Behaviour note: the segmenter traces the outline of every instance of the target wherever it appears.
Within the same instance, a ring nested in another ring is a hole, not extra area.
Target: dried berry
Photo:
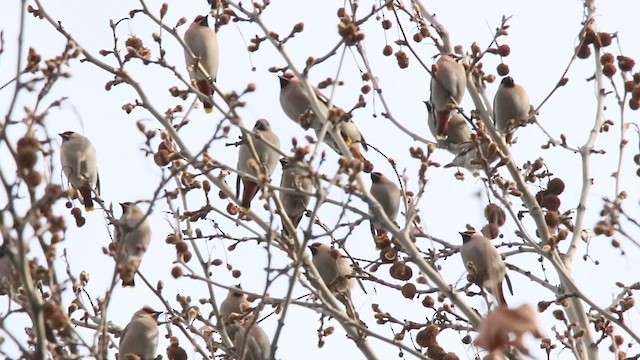
[[[494,223],[487,223],[481,230],[482,234],[486,237],[490,239],[495,239],[500,235],[500,231],[498,225]]]
[[[591,50],[589,46],[585,44],[583,44],[578,48],[576,56],[581,59],[585,59],[589,58],[591,54]]]
[[[407,283],[402,286],[401,292],[404,297],[409,299],[413,299],[415,296],[417,291],[416,286],[412,283]]]
[[[497,66],[497,72],[499,76],[505,76],[509,74],[509,66],[506,64],[502,63]]]
[[[484,211],[484,215],[486,219],[489,223],[495,224],[499,227],[503,226],[506,220],[506,216],[504,210],[497,205],[492,203],[486,206]]]
[[[610,78],[614,76],[617,71],[617,70],[616,66],[612,63],[608,63],[604,65],[602,71],[604,75]]]
[[[559,178],[555,178],[551,180],[550,180],[547,186],[547,191],[553,194],[558,195],[562,194],[565,188],[565,185],[563,181]]]

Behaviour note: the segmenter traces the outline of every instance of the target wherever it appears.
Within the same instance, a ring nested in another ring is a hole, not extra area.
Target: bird
[[[140,265],[142,258],[149,246],[151,239],[151,229],[145,212],[134,203],[130,202],[120,203],[123,212],[117,223],[115,234],[115,238],[117,266],[122,282],[122,287],[135,287],[134,277]]]
[[[345,294],[350,297],[350,293],[355,283],[354,279],[349,276],[354,272],[346,259],[341,255],[339,251],[319,242],[316,242],[308,247],[311,251],[312,255],[312,261],[323,281],[327,287],[335,295]]]
[[[497,131],[501,133],[510,143],[510,138],[518,127],[525,123],[529,118],[532,110],[528,94],[524,87],[515,83],[512,77],[508,76],[503,78],[494,98],[494,123]]]
[[[379,172],[372,172],[370,176],[372,183],[370,190],[371,195],[380,203],[384,212],[392,222],[396,221],[399,211],[401,196],[401,190],[396,184],[384,175]],[[371,224],[372,233],[375,238],[376,229],[380,228],[380,224],[372,219]]]
[[[313,189],[313,182],[311,176],[311,172],[307,164],[302,160],[291,158],[282,158],[280,162],[283,168],[280,186],[279,197],[283,207],[285,214],[281,214],[281,217],[286,216],[290,219],[294,229],[296,229],[302,218],[303,213],[305,212],[310,201],[310,195],[308,195]],[[285,235],[289,235],[288,231],[285,226],[283,219],[282,224]]]
[[[280,138],[273,132],[269,122],[265,119],[260,119],[256,121],[253,129],[252,142],[258,159],[255,159],[251,148],[248,141],[243,139],[239,148],[238,170],[261,180],[261,173],[268,179],[274,171],[278,163],[280,155],[278,150],[280,147]],[[247,177],[238,176],[236,187],[237,197],[240,197],[240,182],[242,182],[243,187],[240,212],[247,212],[250,208],[251,202],[259,190],[260,186],[256,181]],[[271,144],[270,147],[267,143]]]
[[[233,341],[238,359],[251,360],[271,360],[271,345],[269,337],[263,329],[256,323],[252,321],[245,320],[245,322],[241,324],[232,324],[226,329],[229,336]]]
[[[500,254],[490,240],[481,234],[474,231],[467,231],[465,232],[460,232],[463,242],[460,251],[465,268],[473,277],[476,284],[480,286],[496,298],[498,305],[507,305],[503,290],[503,282],[506,276],[506,266]],[[507,277],[507,283],[512,295],[513,293],[509,279]]]
[[[330,113],[328,106],[329,101],[317,88],[313,87],[322,115],[318,116],[313,111],[311,107],[311,102],[306,93],[299,79],[294,76],[279,76],[281,89],[279,99],[283,110],[288,117],[306,130],[311,128],[315,131],[316,136],[320,137],[324,123],[321,119],[328,118],[332,115],[339,118],[336,125],[336,130],[351,152],[353,156],[364,162],[366,171],[373,168],[372,164],[362,155],[361,148],[368,152],[368,146],[362,134],[351,118],[349,113],[335,106],[332,107],[332,111]],[[324,137],[323,141],[333,150],[340,155],[344,155],[337,145],[336,141],[328,130]]]
[[[139,356],[143,360],[151,360],[155,358],[157,350],[159,338],[159,332],[157,322],[158,317],[162,312],[156,311],[150,307],[145,305],[143,308],[135,312],[128,324],[121,333],[119,345],[119,360],[126,360],[128,354]]]
[[[218,46],[216,32],[209,27],[207,15],[198,15],[186,31],[184,35],[184,41],[188,48],[184,50],[185,60],[190,77],[195,82],[198,89],[205,97],[201,97],[204,107],[205,113],[212,113],[214,104],[211,97],[214,91],[213,85],[216,81],[219,63]],[[200,68],[200,65],[206,71],[206,75]]]
[[[19,292],[17,292],[20,285],[20,275],[18,270],[12,261],[11,257],[18,261],[19,255],[16,245],[15,249],[12,249],[11,242],[5,241],[0,246],[0,295],[9,295],[14,296]],[[27,242],[24,243],[25,254],[30,250]]]
[[[490,172],[494,169],[489,169],[489,165],[493,164],[499,157],[499,153],[495,144],[486,138],[478,140],[479,144],[474,141],[470,141],[462,143],[457,146],[457,153],[453,160],[444,166],[445,168],[456,167],[463,167],[472,173],[476,176],[479,175],[480,170],[485,169]]]
[[[431,90],[431,95],[430,100],[435,109],[436,117],[436,136],[437,140],[446,140],[448,136],[448,124],[452,116],[453,110],[459,107],[465,93],[466,87],[466,73],[464,67],[455,60],[455,55],[451,54],[443,54],[435,64],[430,86]]]
[[[437,147],[447,150],[455,155],[459,153],[460,149],[459,148],[460,144],[471,141],[472,132],[465,118],[460,114],[453,112],[448,122],[446,134],[446,139],[438,138],[437,131],[437,124],[435,111],[433,105],[428,101],[424,101],[428,111],[428,124],[430,131],[437,141]]]
[[[72,187],[79,192],[86,211],[93,211],[94,205],[92,196],[95,188],[96,193],[100,194],[100,186],[97,165],[97,160],[95,147],[87,137],[72,131],[68,131],[58,134],[62,139],[62,143],[60,147],[60,157],[62,170]]]
[[[254,315],[246,313],[251,309],[252,304],[247,300],[247,295],[241,292],[235,291],[234,289],[230,288],[226,297],[221,303],[219,309],[221,317],[224,322],[228,321],[232,314],[242,315],[248,314],[244,318],[249,320]],[[240,290],[243,288],[239,285],[235,286]]]

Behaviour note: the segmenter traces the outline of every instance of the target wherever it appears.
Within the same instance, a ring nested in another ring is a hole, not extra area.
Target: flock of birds
[[[255,123],[249,142],[245,136],[239,147],[238,168],[242,185],[240,209],[247,212],[260,187],[260,179],[268,179],[280,161],[283,169],[279,195],[287,218],[296,229],[312,195],[313,183],[309,164],[301,157],[280,158],[280,140],[267,120],[261,119]],[[466,90],[467,72],[453,55],[444,53],[434,65],[430,99],[426,104],[429,111],[429,127],[437,141],[437,146],[453,153],[456,157],[451,164],[473,169],[470,160],[477,156],[478,146],[472,142],[472,131],[464,117],[457,112]],[[332,149],[342,156],[345,145],[354,157],[368,163],[362,155],[361,149],[367,150],[366,141],[348,113],[333,105],[314,87],[313,99],[298,78],[289,74],[280,77],[280,102],[285,115],[305,129],[311,128]],[[184,37],[187,68],[206,112],[212,112],[215,105],[212,99],[218,66],[218,47],[215,31],[209,27],[207,16],[198,15],[185,33]],[[151,232],[146,213],[134,203],[121,203],[123,213],[116,225],[115,247],[118,267],[123,286],[134,286],[134,276],[151,241]],[[93,193],[100,191],[95,148],[89,139],[77,133],[68,131],[61,134],[62,140],[60,155],[62,169],[70,185],[77,190],[86,210],[93,209]],[[231,340],[245,352],[245,359],[269,359],[271,350],[268,336],[253,319],[254,313],[247,313],[250,304],[242,292],[232,291],[221,304],[221,315]],[[473,276],[478,284],[494,296],[500,305],[507,306],[501,286],[506,274],[506,267],[498,251],[486,237],[479,233],[462,232],[461,255],[466,268]],[[135,313],[121,335],[119,348],[120,360],[128,354],[134,354],[146,360],[155,358],[159,335],[157,324],[158,312],[146,306]],[[530,106],[527,92],[510,77],[504,77],[494,99],[494,121],[497,129],[505,138],[530,117]],[[336,249],[321,243],[314,243],[310,247],[313,262],[325,284],[337,296],[349,298],[354,283],[351,265]],[[397,218],[402,195],[398,186],[384,175],[368,167],[372,182],[370,193],[380,204],[388,218],[393,222]],[[283,220],[283,233],[289,235]],[[373,228],[381,226],[373,221]]]

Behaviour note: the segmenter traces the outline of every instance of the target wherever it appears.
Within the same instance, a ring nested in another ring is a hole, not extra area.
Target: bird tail
[[[251,202],[256,195],[258,191],[258,184],[250,180],[242,179],[243,185],[244,185],[242,197],[241,202],[241,212],[247,212],[250,208]]]
[[[89,212],[94,210],[94,205],[92,197],[92,191],[91,187],[87,186],[82,187],[77,190],[79,191],[82,198],[83,203],[85,207],[85,210]]]
[[[437,118],[436,129],[437,131],[436,136],[437,140],[446,140],[448,137],[447,130],[449,121],[451,117],[451,110],[446,110],[442,111],[437,111],[436,114]]]
[[[206,79],[202,79],[197,81],[196,83],[198,90],[206,96],[200,98],[203,104],[204,110],[207,114],[213,113],[214,109],[214,104],[211,98],[213,96],[214,90],[213,86],[210,80]]]

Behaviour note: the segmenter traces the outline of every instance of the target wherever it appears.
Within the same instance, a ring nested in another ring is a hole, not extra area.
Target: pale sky
[[[151,128],[161,127],[143,108],[126,115],[121,106],[138,98],[127,85],[119,85],[108,92],[103,88],[112,76],[91,64],[73,60],[70,69],[72,78],[59,81],[44,102],[67,96],[61,109],[53,109],[45,121],[50,136],[70,129],[90,137],[97,150],[103,198],[120,212],[117,203],[151,198],[162,170],[141,152],[145,139],[136,129],[136,120]],[[486,1],[462,0],[455,2],[423,2],[449,30],[453,45],[461,44],[467,51],[475,40],[485,49],[504,15],[511,15],[509,36],[499,39],[511,47],[511,55],[505,59],[516,82],[525,86],[536,107],[556,84],[572,56],[583,17],[582,1]],[[250,129],[258,118],[267,118],[281,139],[282,150],[289,153],[292,136],[303,142],[306,133],[285,116],[278,101],[279,87],[277,76],[267,69],[287,64],[267,41],[257,53],[248,54],[245,43],[256,35],[263,36],[257,26],[243,23],[225,26],[219,31],[220,61],[218,84],[224,91],[242,91],[248,83],[256,83],[257,91],[242,98],[248,104],[240,112],[244,125]],[[391,45],[398,37],[397,25],[385,33],[375,19],[366,24],[364,46],[395,118],[412,131],[431,140],[423,101],[429,97],[429,77],[411,54],[409,69],[400,70],[394,57],[381,56],[385,40]],[[485,222],[481,212],[487,200],[482,184],[467,172],[465,181],[454,180],[455,169],[429,168],[426,193],[420,204],[423,225],[428,233],[458,244],[466,223],[481,229]],[[338,41],[336,12],[342,1],[273,0],[263,17],[267,26],[284,37],[297,22],[305,22],[304,31],[286,44],[287,53],[301,70],[307,57],[324,55]],[[576,61],[568,73],[569,83],[555,94],[542,109],[537,119],[554,138],[565,133],[571,146],[583,145],[595,120],[596,98],[594,83],[584,81],[593,75],[594,57]],[[638,247],[620,238],[626,256],[610,245],[610,240],[600,236],[581,248],[572,269],[575,280],[590,298],[605,309],[618,293],[615,280],[628,284],[639,280]],[[94,299],[103,296],[113,272],[113,260],[101,251],[111,242],[103,214],[99,209],[87,215],[87,225],[78,229],[60,201],[58,212],[66,215],[69,226],[65,241],[58,246],[58,256],[67,249],[73,274],[88,271],[92,278],[86,290]],[[108,23],[128,16],[129,10],[140,7],[137,2],[90,2],[71,0],[63,2],[45,1],[46,10],[76,37],[81,46],[93,53],[112,47],[113,39]],[[353,359],[363,357],[342,330],[327,338],[324,348],[317,349],[318,314],[295,306],[288,315],[276,359]],[[208,295],[204,285],[190,279],[173,280],[169,274],[176,251],[163,240],[171,230],[166,202],[158,201],[151,216],[153,240],[139,270],[153,283],[165,280],[165,296],[177,308],[175,294],[190,295],[195,301]],[[536,127],[532,126],[517,131],[518,143],[511,148],[518,165],[542,156],[551,172],[566,181],[561,210],[575,209],[581,188],[580,156],[559,148],[540,150],[546,136]],[[422,146],[381,117],[381,102],[367,95],[368,107],[356,111],[354,119],[367,141],[397,160],[399,171],[407,170],[410,190],[416,191],[419,162],[409,157],[408,146]],[[212,279],[225,284],[241,284],[246,291],[263,292],[267,251],[253,242],[243,244],[231,253],[225,249],[233,243],[215,240],[197,243],[203,253],[221,259],[242,271],[241,279],[234,279],[223,265],[212,269]],[[609,175],[616,170],[621,116],[611,94],[605,116],[616,123],[609,132],[600,135],[595,147],[607,149],[607,154],[592,156],[591,170],[594,180],[585,224],[588,230],[597,221],[603,197],[614,198],[614,179]],[[382,287],[365,282],[368,295],[354,288],[354,304],[371,330],[392,338],[389,325],[376,325],[371,313],[371,304],[379,304],[396,317],[424,323],[434,314],[420,305],[421,298],[410,301]],[[636,18],[640,10],[639,1],[601,0],[598,4],[597,27],[602,31],[619,32],[620,46],[615,41],[608,51],[633,57],[640,54]],[[184,101],[171,97],[167,89],[179,83],[167,70],[133,61],[126,66],[161,111],[179,104],[188,108],[194,97]],[[161,309],[162,303],[138,280],[136,289],[116,288],[108,313],[111,322],[124,327],[134,311],[146,304]],[[18,2],[5,3],[0,15],[5,44],[0,59],[0,85],[14,76],[19,16]],[[28,15],[25,27],[25,50],[34,46],[45,60],[63,50],[64,40],[48,23]],[[356,102],[362,84],[358,67],[363,65],[356,52],[347,51],[339,75],[346,85],[335,90],[334,103],[347,108]],[[200,108],[191,113],[191,123],[180,132],[193,153],[200,150],[222,118],[220,111],[208,116]],[[622,189],[629,193],[624,208],[631,214],[638,214],[638,179],[632,157],[638,150],[637,131],[626,132],[629,143],[623,169]],[[553,295],[517,273],[510,273],[515,295],[506,294],[511,306],[553,299]],[[117,27],[121,45],[129,35],[139,36],[157,57],[157,48],[150,35],[159,29],[141,14]],[[189,20],[208,11],[206,0],[170,2],[166,22],[173,25],[183,15]],[[377,257],[366,222],[347,239],[347,247],[356,258]],[[542,268],[533,254],[511,256],[506,260],[557,284],[557,277],[547,261]],[[240,131],[233,127],[229,139],[215,142],[209,152],[216,160],[235,167],[238,151],[223,144],[236,141]],[[441,262],[444,279],[459,286],[466,282],[459,253]],[[163,41],[168,62],[186,77],[183,51],[168,34]],[[471,359],[478,349],[462,345],[451,329],[439,335],[445,349]],[[309,77],[313,84],[336,75],[342,50],[330,60],[314,68]],[[427,41],[412,45],[429,66],[438,50]],[[370,338],[381,359],[397,358],[398,349]],[[379,171],[391,176],[392,170],[382,157],[371,151],[365,154]],[[539,316],[545,332],[552,337],[551,327],[565,328],[550,315],[554,308]],[[330,226],[335,225],[337,207],[325,203],[319,217]],[[13,120],[22,118],[22,106],[32,106],[36,95],[21,93]],[[0,113],[5,115],[14,86],[0,90]],[[232,223],[215,217],[223,231],[239,236],[247,235]],[[320,169],[332,175],[338,157],[325,145],[329,164]],[[272,338],[278,319],[273,315],[260,324]],[[24,324],[17,316],[5,325],[22,337]],[[501,229],[506,241],[515,240],[513,218]],[[491,55],[483,61],[485,72],[494,72],[500,58]],[[280,279],[268,292],[275,297],[283,297],[286,283]],[[433,159],[444,165],[453,159],[450,153],[438,149]],[[198,191],[189,197],[192,211],[205,204]],[[61,182],[58,152],[54,154],[53,182]],[[289,264],[288,259],[277,254],[272,267],[281,269]],[[214,233],[211,221],[193,224],[207,234]],[[476,297],[468,301],[483,314],[487,307]],[[626,122],[638,122],[638,113],[625,109]],[[421,238],[417,244],[424,250],[440,246]],[[0,146],[0,164],[10,162],[5,146]],[[570,350],[552,353],[558,359],[573,358]],[[212,191],[211,200],[223,209],[227,204]],[[157,353],[164,355],[168,342],[162,337]],[[546,356],[535,344],[531,349],[536,359]],[[486,88],[492,99],[500,79]],[[473,108],[468,95],[461,105],[466,111]],[[373,3],[361,1],[361,17]],[[348,200],[343,193],[332,191],[333,199]],[[366,210],[364,202],[353,198],[353,205]],[[159,9],[161,1],[148,1],[151,9]],[[523,209],[520,200],[513,198],[515,211]],[[404,21],[409,37],[417,30]],[[216,297],[221,301],[227,292],[217,288]],[[587,252],[599,265],[581,259]],[[601,356],[610,356],[606,344],[601,346]],[[266,215],[256,198],[254,210]],[[297,297],[307,292],[300,286],[294,293]],[[13,346],[8,340],[3,346],[10,354]],[[6,309],[6,298],[0,298],[0,309]],[[279,185],[280,168],[272,177]],[[527,229],[534,234],[532,222],[526,221]],[[226,180],[235,187],[235,175]],[[346,218],[352,222],[358,218],[350,213]],[[637,310],[629,314],[638,321]],[[636,239],[640,232],[630,227]],[[187,341],[181,343],[192,354]],[[64,275],[61,258],[59,274]],[[21,134],[9,133],[12,140]],[[195,258],[189,265],[198,268]],[[378,275],[389,271],[382,267]]]

